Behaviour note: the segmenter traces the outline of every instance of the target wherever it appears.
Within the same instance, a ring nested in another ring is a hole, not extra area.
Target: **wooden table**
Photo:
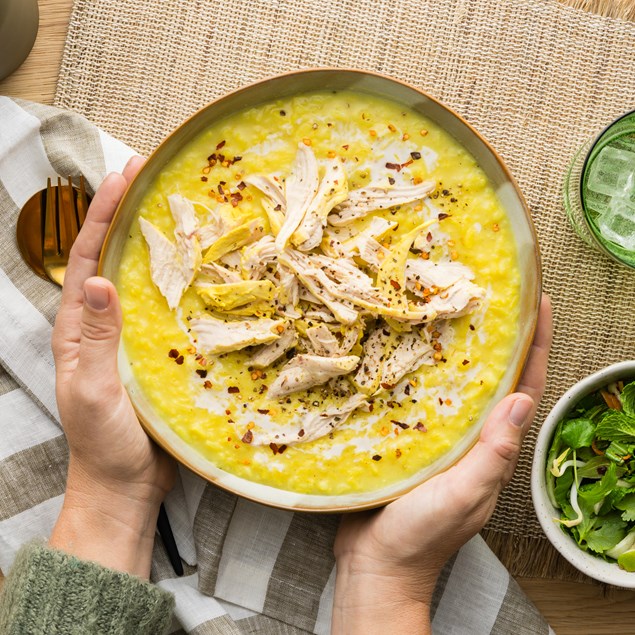
[[[531,578],[519,578],[518,582],[548,620],[558,635],[610,635],[635,632],[635,592],[612,590],[606,593],[601,585],[564,582]],[[73,0],[39,0],[40,10],[40,30],[32,53],[23,65],[11,76],[0,82],[0,94],[49,104],[53,101],[59,67]],[[577,6],[586,5],[591,9],[609,4],[609,0],[561,0]],[[613,12],[623,7],[625,17],[634,10],[635,0],[613,0]]]

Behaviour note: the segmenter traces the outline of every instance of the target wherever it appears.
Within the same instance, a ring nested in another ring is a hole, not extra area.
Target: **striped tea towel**
[[[0,365],[0,464],[0,569],[6,574],[20,546],[31,539],[48,536],[61,506],[69,451],[60,427],[54,394],[54,369],[49,337],[60,297],[59,288],[33,274],[20,258],[15,239],[15,228],[20,206],[51,177],[83,174],[93,191],[109,171],[121,171],[133,151],[75,114],[46,106],[0,97]],[[182,467],[177,485],[166,501],[166,508],[185,567],[185,576],[175,578],[160,539],[155,546],[151,580],[176,595],[175,633],[216,634],[263,633],[267,634],[329,633],[335,574],[332,546],[338,523],[337,516],[292,513],[271,509],[238,498],[212,486]],[[548,635],[552,630],[479,536],[462,548],[442,572],[432,603],[433,633],[440,635]]]

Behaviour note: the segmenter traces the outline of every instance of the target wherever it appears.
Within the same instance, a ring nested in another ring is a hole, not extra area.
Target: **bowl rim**
[[[558,523],[553,522],[559,511],[553,507],[547,495],[545,473],[548,450],[555,428],[560,420],[584,397],[608,383],[631,375],[635,377],[635,360],[626,360],[609,365],[583,378],[570,387],[558,400],[543,423],[537,437],[532,465],[531,480],[531,494],[536,515],[545,535],[555,549],[572,565],[581,572],[599,581],[623,588],[635,588],[635,573],[621,570],[616,563],[610,563],[597,556],[580,549],[572,538],[562,531]]]
[[[535,281],[534,295],[531,299],[531,321],[528,328],[528,335],[521,346],[516,367],[510,383],[509,395],[516,390],[527,362],[536,331],[542,292],[542,280],[541,255],[536,228],[531,215],[530,209],[518,184],[500,155],[491,145],[467,120],[445,104],[418,87],[404,81],[382,73],[355,68],[311,67],[269,76],[240,87],[224,94],[201,107],[170,132],[150,154],[138,174],[128,185],[118,205],[105,238],[98,264],[98,275],[103,275],[104,261],[113,236],[117,218],[122,214],[137,178],[163,149],[172,137],[209,109],[231,97],[235,97],[271,81],[280,81],[298,76],[325,73],[340,73],[377,78],[413,91],[451,115],[475,137],[493,157],[507,180],[511,185],[521,207],[533,245],[531,264]],[[220,482],[194,465],[187,458],[170,446],[154,429],[133,402],[133,407],[146,434],[173,458],[205,480],[233,494],[254,502],[278,509],[315,513],[345,513],[369,510],[384,506],[413,490],[431,477],[427,477],[411,485],[406,486],[392,493],[370,501],[315,507],[302,504],[283,504],[240,491]],[[479,436],[475,435],[474,439],[461,455],[436,473],[448,470],[464,457],[477,444]],[[336,495],[340,499],[348,495]],[[253,483],[247,479],[241,478],[246,482]],[[276,487],[280,491],[286,491]]]

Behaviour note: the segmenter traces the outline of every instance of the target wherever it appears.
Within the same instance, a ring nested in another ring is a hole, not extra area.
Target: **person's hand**
[[[96,277],[99,255],[114,212],[129,183],[144,163],[139,156],[129,161],[122,175],[112,174],[106,177],[91,203],[84,225],[71,251],[63,288],[62,298],[53,333],[52,345],[56,368],[56,394],[62,424],[70,449],[68,477],[63,509],[50,541],[51,545],[86,559],[143,576],[148,575],[159,505],[173,484],[175,471],[173,461],[150,440],[141,427],[118,374],[117,354],[122,324],[121,308],[114,285],[104,278]]]
[[[477,443],[461,461],[379,511],[345,516],[339,529],[334,548],[337,564],[337,573],[333,617],[333,633],[429,633],[429,607],[437,577],[447,559],[483,527],[493,512],[499,494],[512,477],[524,438],[531,424],[545,387],[547,364],[552,336],[551,302],[547,296],[543,296],[537,330],[528,361],[516,393],[509,395],[498,404],[487,419]]]

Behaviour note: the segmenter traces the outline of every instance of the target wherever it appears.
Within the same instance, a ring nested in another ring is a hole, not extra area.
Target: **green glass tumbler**
[[[613,122],[596,137],[582,145],[572,159],[565,176],[563,195],[565,211],[574,230],[586,243],[623,265],[635,269],[635,111],[631,111]]]

